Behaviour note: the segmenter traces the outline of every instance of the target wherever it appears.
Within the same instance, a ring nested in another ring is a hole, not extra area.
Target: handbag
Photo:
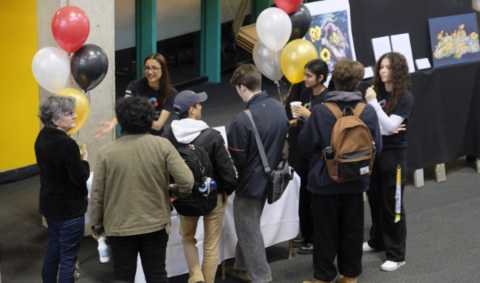
[[[268,176],[267,189],[267,198],[269,205],[279,200],[286,189],[291,179],[292,181],[294,171],[289,165],[288,159],[283,153],[280,161],[276,169],[272,171],[269,166],[265,151],[256,126],[251,113],[248,109],[244,111],[249,118],[253,127],[256,141],[264,169],[265,174]]]

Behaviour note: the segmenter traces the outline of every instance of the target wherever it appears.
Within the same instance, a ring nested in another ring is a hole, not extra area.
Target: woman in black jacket
[[[46,219],[48,226],[48,245],[42,271],[43,283],[57,282],[57,273],[59,273],[58,282],[73,282],[74,278],[77,256],[84,233],[85,222],[84,215],[87,210],[88,201],[87,197],[88,193],[86,183],[89,177],[90,168],[87,160],[87,152],[81,159],[78,144],[66,133],[75,127],[75,110],[76,102],[73,97],[51,96],[41,102],[38,115],[45,127],[41,130],[35,143],[35,151],[40,174],[40,212]]]

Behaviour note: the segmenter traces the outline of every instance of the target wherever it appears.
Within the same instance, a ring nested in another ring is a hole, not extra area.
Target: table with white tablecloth
[[[266,248],[278,243],[290,240],[296,237],[299,231],[298,204],[299,196],[300,180],[299,176],[295,172],[295,177],[289,184],[281,199],[271,205],[266,203],[261,220],[261,228]],[[179,234],[180,219],[174,209],[171,216],[172,224],[171,228],[172,232],[169,237],[166,254],[166,268],[168,276],[171,277],[183,274],[188,273],[188,267],[185,258],[181,241],[182,237]],[[236,193],[232,193],[228,198],[219,247],[219,264],[226,259],[235,257],[235,248],[237,241],[233,216],[233,200]],[[203,218],[199,218],[196,235],[198,249],[201,263],[203,259],[203,243],[204,233]],[[145,278],[139,257],[135,282],[138,283],[145,283]],[[87,185],[90,194],[93,175],[93,171]],[[90,218],[87,212],[86,217]]]
[[[294,178],[289,184],[281,199],[271,205],[266,203],[261,220],[261,228],[266,248],[278,243],[290,240],[296,237],[299,232],[298,203],[299,196],[300,178],[296,173]],[[169,237],[166,254],[166,268],[168,277],[171,277],[188,273],[188,267],[185,258],[181,241],[182,237],[179,234],[180,220],[175,210],[172,213],[172,232]],[[235,257],[235,249],[237,241],[233,216],[233,203],[234,193],[228,197],[227,205],[219,247],[219,265],[226,259]],[[201,264],[203,260],[203,243],[204,233],[203,218],[199,218],[196,235],[197,243]],[[140,259],[138,257],[137,271],[135,281],[137,283],[145,283],[145,279]]]

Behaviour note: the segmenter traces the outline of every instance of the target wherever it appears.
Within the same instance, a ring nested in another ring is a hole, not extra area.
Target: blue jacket
[[[307,189],[313,193],[323,195],[328,195],[352,193],[361,193],[367,190],[369,185],[370,176],[354,181],[342,183],[338,183],[329,177],[325,162],[322,158],[322,151],[325,147],[330,146],[332,130],[337,120],[333,114],[323,103],[314,107],[308,121],[299,136],[298,143],[304,150],[314,155],[309,174]],[[381,153],[382,147],[382,138],[379,126],[379,122],[375,110],[372,106],[367,104],[359,118],[364,122],[370,131],[377,150],[377,156]],[[358,102],[361,102],[361,95],[360,91],[350,92],[333,91],[326,95],[326,102],[336,102],[339,107],[342,111],[347,106],[355,108]]]
[[[267,176],[264,171],[255,138],[255,134],[250,120],[246,114],[243,112],[235,117],[230,126],[228,133],[228,144],[231,155],[239,174],[235,192],[238,196],[258,199],[266,196],[267,190]],[[271,170],[275,170],[280,160],[282,151],[286,140],[289,122],[282,104],[275,100],[268,97],[267,93],[264,91],[253,96],[247,103],[247,107],[251,112],[263,144]]]

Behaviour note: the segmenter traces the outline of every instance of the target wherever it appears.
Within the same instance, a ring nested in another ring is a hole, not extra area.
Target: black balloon
[[[293,40],[302,38],[306,35],[310,28],[311,22],[311,15],[309,10],[304,4],[300,4],[300,6],[293,13],[289,14],[292,24],[292,31],[291,36],[289,40],[289,42]]]
[[[72,76],[79,87],[85,91],[91,90],[101,83],[108,71],[108,58],[103,49],[96,45],[92,44],[86,44],[76,51],[72,57],[71,63],[72,69]]]

